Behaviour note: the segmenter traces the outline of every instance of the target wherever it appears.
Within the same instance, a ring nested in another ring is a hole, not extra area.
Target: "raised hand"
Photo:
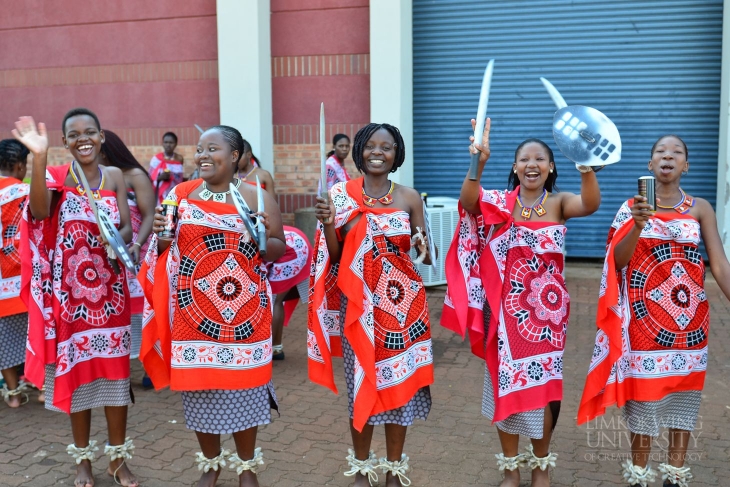
[[[470,153],[475,154],[480,151],[481,153],[479,160],[480,165],[484,165],[490,156],[490,146],[489,139],[491,127],[491,118],[487,118],[483,133],[481,143],[475,142],[474,136],[470,136],[469,139],[472,144],[469,147]],[[476,119],[471,119],[472,130],[475,130],[476,126]]]
[[[14,137],[25,146],[27,147],[29,151],[35,155],[46,153],[48,149],[49,145],[46,128],[44,123],[39,123],[37,127],[32,117],[24,116],[14,123],[16,128],[11,131]]]
[[[316,197],[317,202],[315,206],[315,217],[325,225],[331,225],[334,221],[335,208],[331,198],[326,199],[320,196]]]

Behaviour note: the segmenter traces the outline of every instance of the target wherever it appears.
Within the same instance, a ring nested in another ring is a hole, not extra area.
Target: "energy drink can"
[[[638,194],[646,198],[647,200],[647,204],[651,205],[653,211],[657,210],[656,202],[655,183],[655,178],[652,176],[643,176],[638,178]]]
[[[170,200],[164,200],[162,203],[162,215],[165,217],[166,221],[163,231],[158,233],[159,238],[170,240],[175,237],[175,231],[177,223],[178,203]]]

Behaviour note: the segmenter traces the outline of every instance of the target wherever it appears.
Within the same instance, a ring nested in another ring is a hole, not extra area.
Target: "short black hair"
[[[673,134],[667,134],[658,138],[652,147],[650,157],[653,156],[654,151],[661,140],[668,137],[672,137],[678,139],[682,144],[684,148],[685,152],[685,158],[689,161],[688,150],[687,146],[683,139],[677,135]]]
[[[14,165],[19,163],[23,164],[27,164],[27,157],[30,152],[22,143],[14,139],[4,139],[0,141],[0,170],[10,170]]]
[[[206,132],[214,130],[219,131],[230,147],[232,151],[238,151],[238,156],[235,162],[237,168],[238,163],[245,152],[244,140],[240,132],[236,128],[225,125],[216,125],[207,129]]]
[[[92,117],[96,124],[97,129],[101,130],[100,122],[96,114],[90,110],[82,107],[78,107],[70,110],[66,114],[63,119],[62,126],[62,132],[65,137],[66,131],[66,124],[67,120],[73,117],[82,115],[86,115]]]
[[[549,173],[544,185],[544,189],[548,192],[559,192],[556,182],[558,175],[557,165],[555,163],[553,151],[545,142],[540,139],[534,138],[528,138],[518,145],[517,149],[515,151],[515,163],[521,149],[526,145],[532,143],[536,143],[542,146],[546,151],[548,153],[549,161],[553,163],[553,172]],[[515,189],[519,184],[519,180],[513,169],[511,167],[510,170],[507,186],[510,191]]]
[[[404,141],[398,128],[389,124],[385,123],[378,124],[374,123],[370,123],[359,130],[356,134],[354,140],[354,145],[352,151],[352,157],[358,171],[364,174],[366,172],[363,159],[363,153],[365,146],[375,132],[381,129],[388,131],[395,141],[395,145],[396,151],[394,164],[390,171],[392,173],[396,171],[403,164],[406,154]]]
[[[164,141],[164,138],[169,136],[173,138],[176,144],[178,143],[178,139],[177,135],[173,132],[169,131],[164,134],[162,138]]]

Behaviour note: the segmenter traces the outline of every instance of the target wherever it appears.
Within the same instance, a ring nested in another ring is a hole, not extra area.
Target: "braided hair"
[[[242,154],[246,152],[250,151],[253,159],[258,167],[262,167],[259,159],[254,155],[251,144],[246,140],[244,138],[243,143],[243,145],[244,149]]]
[[[556,182],[558,175],[557,167],[555,164],[554,155],[552,150],[546,143],[539,139],[535,138],[529,138],[520,143],[515,152],[515,164],[519,153],[525,145],[532,143],[536,143],[542,146],[548,154],[549,162],[553,162],[553,172],[549,173],[543,188],[549,192],[559,192]],[[510,170],[507,185],[508,190],[514,190],[520,183],[518,178],[511,167]]]
[[[4,139],[0,141],[0,170],[5,170],[3,171],[11,170],[14,165],[19,163],[26,164],[29,151],[22,143],[14,139]]]
[[[240,132],[236,128],[225,125],[216,125],[207,129],[206,132],[213,130],[220,132],[224,139],[228,144],[232,151],[237,151],[238,153],[237,157],[233,165],[234,173],[237,168],[239,162],[245,151],[244,140]]]
[[[397,127],[391,125],[386,123],[378,124],[374,123],[370,123],[359,130],[356,134],[354,140],[354,144],[352,152],[352,157],[356,167],[360,173],[367,174],[363,159],[363,153],[366,145],[375,132],[382,129],[386,130],[394,138],[396,152],[393,166],[389,172],[393,173],[403,164],[406,155],[404,142],[400,132]]]
[[[144,168],[133,155],[118,135],[110,130],[105,130],[105,140],[101,147],[101,151],[109,165],[123,169],[131,169],[136,168],[141,170],[148,174]]]

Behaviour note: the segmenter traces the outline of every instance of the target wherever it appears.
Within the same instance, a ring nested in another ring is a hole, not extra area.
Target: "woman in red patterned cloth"
[[[21,294],[30,312],[25,372],[32,384],[46,387],[46,408],[70,414],[74,443],[66,448],[77,463],[75,487],[91,487],[95,484],[90,465],[98,448],[95,440],[90,441],[91,408],[104,406],[108,429],[108,443],[104,451],[110,458],[108,473],[124,486],[137,486],[138,482],[125,464],[134,448],[131,439],[125,437],[128,405],[131,401],[130,376],[130,300],[124,272],[116,274],[99,235],[100,231],[86,193],[72,165],[47,167],[48,140],[44,123],[37,126],[31,117],[21,117],[12,134],[34,154],[28,207],[21,225]],[[78,108],[67,112],[62,124],[64,144],[80,167],[89,183],[97,207],[108,215],[125,241],[131,241],[132,233],[123,173],[118,168],[102,166],[101,147],[105,140],[97,116],[88,109]]]
[[[350,151],[350,146],[351,142],[349,137],[345,134],[338,133],[333,136],[333,149],[327,154],[326,167],[326,178],[327,190],[330,190],[337,182],[348,182],[350,178],[345,168],[345,161]],[[318,185],[318,190],[317,194],[321,194],[321,180]]]
[[[684,462],[691,433],[697,421],[707,365],[709,327],[709,305],[704,287],[705,268],[699,245],[704,240],[713,276],[724,294],[730,300],[730,267],[718,232],[715,213],[708,201],[686,194],[680,186],[681,176],[689,171],[688,150],[682,139],[674,135],[666,135],[657,140],[652,148],[648,169],[656,181],[657,209],[654,213],[644,197],[636,196],[621,206],[610,229],[598,306],[596,342],[578,415],[579,425],[605,413],[606,408],[614,404],[622,408],[625,421],[631,433],[631,459],[623,463],[624,477],[630,485],[646,487],[656,476],[648,464],[652,443],[662,427],[669,428],[668,462],[659,465],[665,485],[686,487],[692,477]]]
[[[313,288],[309,306],[308,335],[309,379],[336,392],[331,357],[343,355],[349,404],[350,426],[354,449],[349,450],[347,460],[351,469],[344,474],[355,477],[355,486],[367,486],[369,482],[377,482],[376,467],[384,469],[387,487],[408,486],[408,458],[403,452],[407,428],[417,418],[425,420],[430,412],[431,400],[429,385],[433,383],[433,361],[429,315],[423,281],[409,255],[411,246],[416,244],[426,263],[430,263],[425,237],[423,205],[420,196],[414,189],[396,184],[389,179],[389,174],[396,171],[405,161],[405,145],[398,129],[388,124],[368,124],[355,135],[353,158],[363,177],[333,185],[327,200],[319,196],[315,212],[319,222],[316,238],[316,257],[309,283]],[[374,425],[385,424],[386,456],[378,459],[370,449]]]
[[[155,194],[157,198],[157,204],[161,203],[172,188],[183,181],[184,177],[183,171],[184,163],[184,159],[179,153],[175,152],[178,142],[177,135],[173,132],[168,132],[163,135],[163,152],[159,153],[152,157],[149,165],[150,169],[149,175],[155,187]]]
[[[148,246],[148,240],[151,235],[155,209],[155,202],[154,191],[147,172],[136,159],[121,139],[113,131],[105,130],[105,140],[101,148],[102,159],[105,166],[118,167],[123,173],[125,182],[133,235],[132,241],[128,246],[135,263],[139,263],[140,256],[145,257]],[[138,359],[141,343],[142,315],[144,300],[143,291],[137,279],[136,272],[126,269],[131,302],[131,319],[132,349],[130,358]]]
[[[484,190],[477,181],[465,177],[460,196],[460,220],[454,240],[445,261],[448,288],[441,324],[463,335],[468,328],[473,354],[485,359],[486,367],[482,407],[482,413],[496,424],[503,452],[497,456],[499,469],[505,475],[501,487],[517,487],[520,482],[519,466],[525,462],[532,471],[532,487],[549,486],[548,466],[554,466],[556,455],[550,452],[550,439],[557,421],[562,397],[562,362],[569,311],[569,297],[562,273],[564,268],[563,246],[567,219],[590,215],[599,208],[600,191],[595,173],[585,166],[577,166],[581,173],[581,194],[556,191],[557,170],[551,149],[539,139],[527,139],[517,147],[506,191]],[[477,175],[481,175],[490,154],[489,137],[491,122],[488,118],[480,146],[472,140],[471,152],[481,151]],[[525,454],[519,454],[519,435],[524,435],[532,440]]]
[[[276,261],[267,265],[269,282],[271,287],[274,302],[272,328],[273,360],[283,360],[285,356],[283,348],[283,329],[288,323],[289,319],[300,299],[306,303],[308,299],[308,280],[311,264],[312,250],[311,245],[306,236],[302,231],[294,227],[284,226],[286,253]],[[243,182],[255,186],[257,176],[263,188],[276,199],[274,180],[269,172],[260,167],[260,160],[253,154],[251,144],[244,139],[244,154],[238,166],[238,176]],[[296,291],[292,290],[296,285]]]
[[[10,408],[17,408],[28,399],[25,393],[25,384],[19,380],[17,367],[25,362],[28,321],[27,308],[20,297],[21,277],[20,252],[20,223],[29,192],[29,185],[23,182],[27,169],[27,160],[30,154],[27,148],[15,139],[0,140],[0,234],[2,238],[3,253],[0,259],[0,279],[3,283],[0,287],[0,369],[5,382],[0,392]]]
[[[187,427],[195,431],[202,451],[197,454],[199,469],[203,471],[197,487],[213,487],[226,461],[239,474],[239,486],[259,486],[255,471],[263,462],[261,451],[256,446],[257,427],[271,422],[270,407],[277,408],[272,380],[271,295],[262,259],[233,203],[229,184],[234,184],[250,207],[262,217],[267,231],[267,259],[275,260],[285,252],[284,238],[278,206],[270,195],[265,194],[265,212],[258,211],[256,189],[235,177],[238,162],[243,152],[243,139],[235,128],[215,125],[201,135],[195,156],[200,178],[180,184],[170,191],[167,202],[178,206],[178,221],[173,239],[153,238],[139,277],[145,293],[146,303],[141,359],[156,388],[168,387],[181,393]],[[221,434],[233,434],[237,453],[221,449]],[[158,207],[153,229],[156,234],[165,228],[166,220]]]

